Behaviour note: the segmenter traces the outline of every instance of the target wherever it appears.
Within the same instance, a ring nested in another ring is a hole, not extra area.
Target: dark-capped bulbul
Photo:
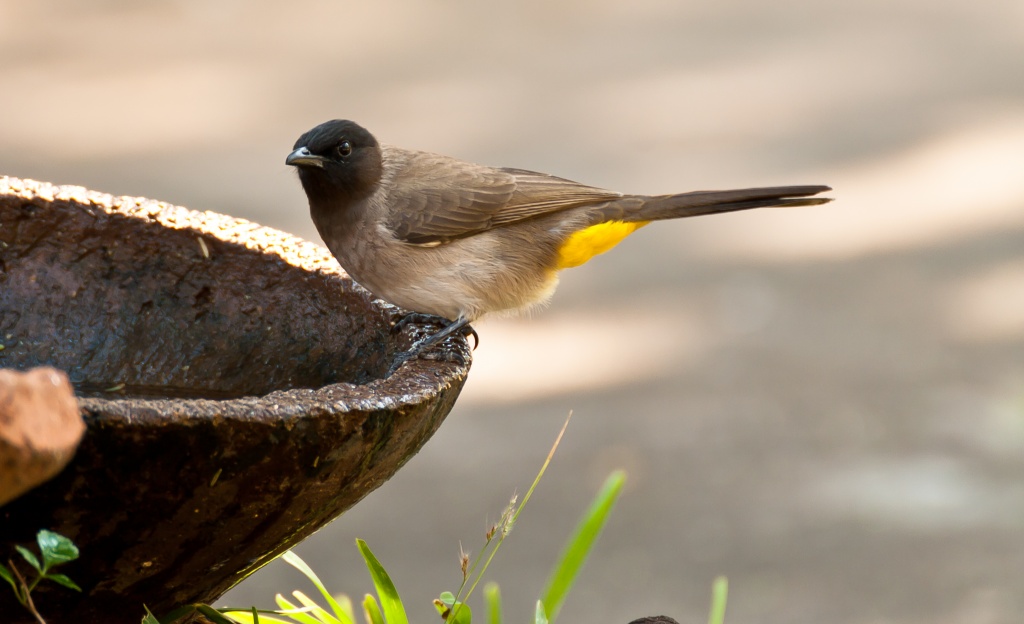
[[[594,256],[609,250],[634,231],[652,221],[775,206],[808,206],[826,203],[831,199],[811,196],[830,190],[829,186],[813,185],[696,192],[653,196],[624,194],[529,170],[483,166],[432,153],[380,144],[370,132],[350,120],[331,120],[308,131],[297,140],[285,163],[297,168],[315,226],[326,245],[350,276],[377,296],[410,311],[445,318],[445,328],[416,343],[397,363],[417,354],[455,332],[473,330],[467,325],[489,313],[519,311],[546,301],[555,290],[560,270],[583,264]]]

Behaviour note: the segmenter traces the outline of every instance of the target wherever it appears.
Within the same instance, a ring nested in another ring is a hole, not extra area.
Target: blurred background
[[[390,571],[415,622],[437,617],[429,600],[459,584],[458,545],[475,554],[513,491],[525,492],[569,410],[575,414],[554,463],[488,574],[501,583],[508,621],[527,621],[558,550],[605,475],[619,466],[629,472],[627,489],[561,614],[563,621],[621,624],[643,615],[666,613],[685,623],[704,621],[713,577],[731,578],[728,622],[864,624],[1019,623],[1024,612],[1024,4],[1017,0],[629,0],[412,0],[260,2],[185,0],[163,2],[4,0],[0,2],[0,173],[139,196],[240,216],[318,241],[300,185],[283,160],[300,133],[331,117],[357,120],[386,142],[491,164],[539,170],[626,192],[659,193],[765,185],[830,183],[836,203],[818,208],[751,212],[656,224],[581,268],[566,272],[551,306],[529,318],[477,323],[482,341],[463,397],[437,435],[395,478],[297,549],[332,588],[360,598],[371,586],[353,539],[365,538]],[[288,566],[274,562],[225,596],[225,604],[272,606],[274,593],[309,587]]]

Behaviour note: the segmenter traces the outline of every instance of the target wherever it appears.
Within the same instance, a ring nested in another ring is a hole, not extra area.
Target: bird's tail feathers
[[[646,197],[638,209],[632,212],[629,220],[637,220],[648,221],[679,218],[767,207],[789,207],[818,205],[830,202],[832,198],[816,197],[811,196],[832,190],[830,187],[821,185],[806,185],[732,190],[724,191],[698,191],[679,194]]]

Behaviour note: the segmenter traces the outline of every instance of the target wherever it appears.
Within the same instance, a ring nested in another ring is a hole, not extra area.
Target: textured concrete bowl
[[[114,196],[0,176],[0,367],[18,369],[46,365],[65,370],[78,390],[87,431],[75,458],[58,477],[0,508],[0,552],[5,560],[15,543],[30,544],[37,529],[48,528],[69,536],[81,547],[81,558],[64,571],[85,590],[80,594],[42,584],[35,592],[50,622],[139,622],[144,601],[155,613],[188,602],[213,600],[249,573],[334,518],[388,479],[434,432],[453,405],[468,372],[470,353],[462,337],[448,343],[450,361],[414,360],[385,379],[392,355],[410,345],[421,328],[392,329],[400,312],[353,284],[323,248],[256,224],[208,212],[200,213],[150,200]],[[5,623],[21,616],[9,591],[0,591],[0,613]]]

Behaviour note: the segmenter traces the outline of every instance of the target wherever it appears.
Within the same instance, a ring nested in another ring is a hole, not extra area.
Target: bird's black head
[[[347,120],[332,120],[319,125],[305,133],[296,142],[292,151],[286,159],[286,164],[297,167],[300,179],[312,206],[316,204],[344,204],[361,199],[373,192],[382,175],[382,159],[380,146],[372,134],[357,124]]]

